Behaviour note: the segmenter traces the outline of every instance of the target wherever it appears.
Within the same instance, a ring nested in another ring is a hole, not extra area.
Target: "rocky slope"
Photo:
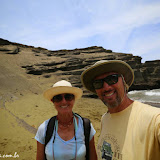
[[[11,90],[13,87],[15,91],[18,87],[18,84],[13,84],[17,86],[14,88],[12,82],[13,80],[19,83],[21,90],[23,88],[38,92],[39,89],[42,90],[48,85],[42,85],[47,83],[52,84],[58,80],[63,79],[69,80],[73,85],[78,87],[82,87],[80,80],[80,76],[83,70],[96,62],[96,61],[104,59],[109,60],[113,60],[115,59],[124,61],[131,65],[134,70],[135,74],[135,81],[130,90],[134,90],[153,89],[160,88],[160,60],[150,61],[146,61],[145,63],[141,63],[141,57],[137,56],[133,56],[132,54],[128,54],[112,52],[112,50],[108,50],[101,47],[94,46],[86,48],[77,49],[71,50],[63,50],[53,51],[45,49],[40,47],[36,48],[32,46],[29,46],[16,43],[13,43],[3,39],[0,39],[0,59],[1,57],[0,66],[1,73],[0,80],[0,89],[6,87],[10,86]],[[12,71],[14,67],[17,72],[14,77]],[[94,96],[84,90],[84,95]],[[9,84],[5,83],[7,77],[11,78],[10,79]],[[34,85],[31,80],[35,82]]]

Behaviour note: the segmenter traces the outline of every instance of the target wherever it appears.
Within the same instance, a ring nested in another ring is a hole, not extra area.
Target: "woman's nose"
[[[67,102],[64,96],[63,97],[61,103],[64,104],[68,103]]]

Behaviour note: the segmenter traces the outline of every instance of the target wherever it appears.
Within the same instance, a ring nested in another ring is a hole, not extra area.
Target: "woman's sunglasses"
[[[120,77],[120,75],[118,74],[114,74],[110,75],[105,77],[106,78],[94,80],[93,85],[94,88],[96,89],[100,89],[104,86],[103,85],[105,81],[108,85],[112,85],[117,83],[118,81],[118,77]]]
[[[60,94],[55,96],[50,100],[53,102],[58,102],[62,101],[63,97],[64,97],[66,101],[71,101],[76,97],[72,94],[67,94],[69,93],[65,94]]]

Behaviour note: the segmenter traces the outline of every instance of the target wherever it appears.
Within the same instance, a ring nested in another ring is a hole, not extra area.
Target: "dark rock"
[[[84,96],[87,96],[96,98],[96,96],[91,94],[83,88],[80,80],[80,76],[83,71],[87,68],[92,65],[96,62],[100,60],[122,60],[129,64],[133,69],[135,73],[135,79],[133,84],[130,88],[130,90],[156,89],[160,88],[160,60],[150,61],[144,62],[146,63],[141,63],[141,57],[137,56],[133,56],[132,54],[118,53],[108,49],[104,49],[103,47],[92,46],[92,47],[78,49],[70,50],[63,50],[53,51],[45,49],[40,47],[36,48],[32,46],[28,46],[16,43],[12,43],[6,40],[0,39],[0,53],[7,53],[14,54],[18,53],[19,48],[24,52],[26,52],[22,50],[25,48],[30,48],[33,53],[38,59],[35,64],[31,65],[22,65],[21,67],[25,69],[27,74],[32,74],[36,76],[41,76],[49,79],[53,76],[57,76],[64,77],[65,79],[70,81],[73,85],[84,89]],[[54,61],[44,61],[44,59],[48,59],[49,57]],[[43,55],[43,59],[40,60],[41,56],[38,55]]]
[[[0,45],[0,53],[11,54],[17,54],[19,52],[19,48],[17,46],[11,45]]]
[[[13,44],[7,40],[5,40],[1,38],[0,39],[0,45],[8,45]]]

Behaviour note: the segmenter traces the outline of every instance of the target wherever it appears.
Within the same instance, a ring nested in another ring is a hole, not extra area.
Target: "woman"
[[[85,160],[86,151],[85,140],[83,124],[82,118],[78,115],[74,113],[72,111],[74,104],[77,99],[81,98],[82,94],[82,90],[81,89],[76,87],[72,87],[71,83],[68,82],[64,80],[62,80],[54,84],[52,88],[45,91],[44,96],[46,98],[53,103],[58,114],[57,115],[55,120],[54,129],[52,136],[50,140],[45,147],[45,139],[47,127],[49,120],[44,121],[39,127],[36,135],[35,138],[37,141],[37,160],[44,160],[46,155],[46,160]],[[92,125],[93,124],[91,124],[89,147],[89,154],[90,160],[97,160],[97,157],[94,142],[94,137],[95,131]]]

